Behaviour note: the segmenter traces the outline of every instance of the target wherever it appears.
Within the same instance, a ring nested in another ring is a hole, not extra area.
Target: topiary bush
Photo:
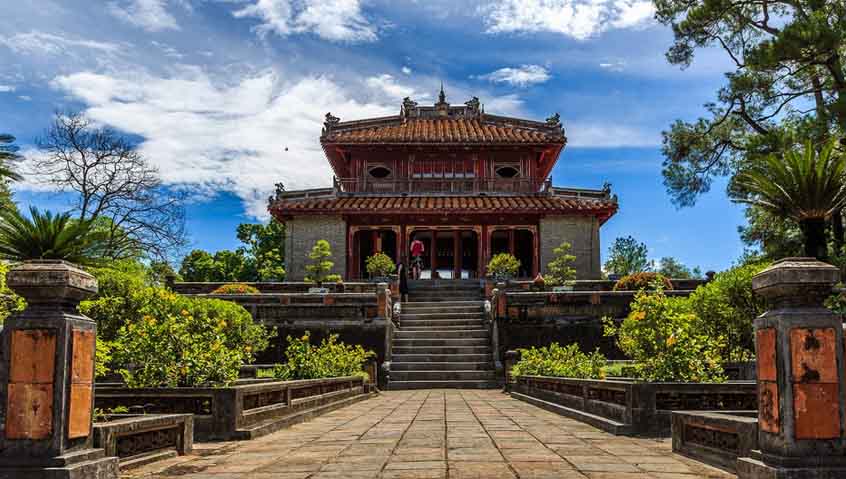
[[[507,280],[512,278],[518,273],[521,263],[517,258],[510,254],[506,253],[500,253],[493,256],[487,266],[487,275],[498,280]]]
[[[129,387],[186,387],[227,385],[237,379],[240,365],[253,361],[257,353],[266,349],[275,333],[254,322],[250,314],[241,306],[229,301],[184,297],[162,288],[146,288],[133,294],[132,302],[140,307],[120,329],[117,339],[112,345],[112,355],[116,363],[127,366],[119,371]]]
[[[656,282],[664,290],[672,290],[673,286],[670,280],[661,274],[652,272],[641,272],[625,276],[618,280],[614,286],[613,291],[637,291],[645,289],[655,289]]]
[[[626,355],[635,361],[633,371],[636,377],[650,381],[721,382],[725,380],[720,353],[725,343],[723,336],[712,336],[699,328],[696,316],[686,298],[667,297],[660,285],[655,291],[639,290],[631,306],[631,313],[618,325],[608,318],[604,319],[606,335],[615,335],[617,344]]]
[[[326,378],[352,376],[359,375],[367,377],[363,369],[365,361],[375,356],[374,351],[365,351],[361,345],[348,345],[338,341],[338,334],[333,334],[323,340],[319,346],[311,345],[310,340],[310,332],[306,331],[302,337],[298,338],[287,336],[288,345],[285,352],[287,362],[276,366],[273,372],[276,378],[285,380]]]
[[[512,375],[519,376],[547,376],[589,379],[603,379],[605,375],[604,368],[607,362],[606,358],[597,350],[589,354],[583,353],[577,344],[572,344],[563,347],[557,343],[552,343],[547,347],[524,349],[517,350],[521,353],[521,358],[512,369]]]
[[[548,263],[546,276],[544,278],[546,285],[553,286],[562,286],[570,284],[576,279],[576,271],[573,264],[577,258],[573,255],[569,254],[571,247],[569,242],[563,242],[553,250],[554,258]]]
[[[260,294],[260,290],[250,285],[242,283],[231,283],[220,286],[210,293],[216,295],[245,295]]]
[[[366,259],[366,270],[371,277],[385,277],[392,273],[396,270],[396,266],[393,260],[389,256],[382,252],[379,252]]]

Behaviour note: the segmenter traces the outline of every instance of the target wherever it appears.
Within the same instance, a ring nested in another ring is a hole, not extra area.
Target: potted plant
[[[328,289],[323,287],[323,282],[331,280],[333,275],[329,275],[334,266],[334,262],[330,258],[332,257],[331,246],[327,240],[318,240],[313,247],[308,256],[312,262],[305,267],[308,274],[305,279],[308,282],[314,283],[316,287],[308,289],[310,293],[328,293]]]
[[[499,282],[500,281],[509,282],[517,273],[522,263],[512,255],[507,253],[500,253],[493,256],[487,266],[488,276]]]
[[[392,259],[389,256],[382,252],[378,252],[366,259],[366,270],[373,281],[389,283],[391,281],[389,275],[396,270],[396,266]]]
[[[576,278],[576,271],[572,265],[577,258],[569,253],[571,246],[568,242],[563,242],[553,250],[554,258],[547,264],[547,273],[544,279],[546,284],[553,287],[553,291],[569,291],[573,290],[573,284]]]

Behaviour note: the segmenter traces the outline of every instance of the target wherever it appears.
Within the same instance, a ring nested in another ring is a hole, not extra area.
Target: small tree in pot
[[[512,255],[507,253],[500,253],[493,256],[487,266],[487,270],[488,276],[498,281],[507,281],[513,278],[517,273],[522,263]]]
[[[334,266],[334,262],[329,259],[332,257],[331,246],[327,240],[318,240],[313,247],[308,256],[312,263],[307,265],[305,270],[309,273],[305,278],[307,282],[315,283],[318,288],[322,287],[323,282],[332,280],[334,275],[329,274]]]
[[[576,271],[572,265],[577,258],[569,253],[571,246],[569,242],[563,242],[553,250],[554,258],[548,263],[546,276],[544,278],[546,285],[551,285],[554,289],[571,290],[573,282],[576,278]]]
[[[382,252],[378,252],[366,259],[366,270],[372,279],[379,281],[389,282],[388,276],[396,270],[396,266],[392,259],[389,256]]]

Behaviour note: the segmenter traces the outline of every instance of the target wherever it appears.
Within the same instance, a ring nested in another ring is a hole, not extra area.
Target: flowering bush
[[[14,294],[6,285],[6,274],[10,266],[0,260],[0,325],[10,314],[21,311],[25,308],[25,301],[21,297]]]
[[[232,283],[228,284],[225,284],[215,289],[211,294],[216,295],[223,295],[260,294],[259,290],[253,286],[242,283]]]
[[[133,303],[141,305],[134,318],[130,318],[120,330],[112,354],[117,363],[128,366],[118,371],[130,387],[185,387],[229,384],[237,378],[239,367],[254,360],[256,354],[266,348],[275,333],[254,322],[250,314],[241,306],[228,301],[209,299],[187,298],[161,288],[146,288],[133,294]]]
[[[507,253],[500,253],[493,256],[487,266],[487,275],[495,279],[509,279],[513,277],[518,273],[521,263],[517,258]]]
[[[659,273],[649,272],[641,272],[625,276],[616,282],[614,287],[614,291],[637,291],[645,289],[653,289],[657,282],[663,290],[672,290],[673,286],[669,279]]]
[[[286,380],[301,379],[313,379],[362,375],[366,377],[363,367],[365,361],[376,354],[371,351],[365,351],[361,345],[347,345],[342,342],[338,342],[338,334],[333,334],[323,340],[319,346],[315,346],[310,343],[310,334],[308,330],[301,338],[287,337],[288,345],[285,352],[287,363],[277,365],[274,371],[275,377]]]
[[[373,277],[384,277],[394,272],[396,268],[395,264],[389,256],[382,252],[379,252],[366,259],[366,271]]]
[[[724,344],[723,336],[711,336],[697,328],[696,317],[686,299],[667,297],[660,286],[654,291],[640,290],[631,306],[631,312],[619,326],[606,318],[605,323],[606,335],[617,335],[617,344],[626,355],[635,361],[634,374],[638,377],[649,381],[720,382],[725,380],[721,363],[722,359],[719,353]]]
[[[564,377],[588,379],[601,379],[605,377],[604,367],[606,363],[606,359],[598,350],[588,354],[582,352],[577,344],[572,344],[563,347],[556,343],[552,343],[547,347],[524,349],[518,349],[522,357],[512,369],[512,374],[516,376],[523,375],[546,376]]]

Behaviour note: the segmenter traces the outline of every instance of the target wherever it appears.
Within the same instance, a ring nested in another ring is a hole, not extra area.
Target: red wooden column
[[[533,238],[533,265],[532,278],[536,278],[540,271],[539,238],[538,231],[536,230],[532,232]]]
[[[481,278],[486,276],[487,255],[489,238],[488,227],[487,225],[482,225],[480,237],[478,239],[478,244],[479,250],[478,254],[479,260],[479,274]]]
[[[460,230],[454,230],[454,268],[453,279],[460,279],[461,265],[461,239]]]
[[[437,266],[436,243],[436,230],[431,230],[430,251],[430,270],[431,272],[430,279],[435,279],[435,271]]]
[[[513,229],[509,229],[508,232],[508,243],[509,253],[513,256],[515,256],[515,230]]]
[[[357,276],[358,263],[357,258],[357,250],[355,240],[355,232],[352,228],[348,226],[347,260],[347,266],[346,270],[347,280],[355,279]]]
[[[377,230],[372,230],[371,235],[371,255],[373,255],[380,251],[381,251],[381,243],[380,232]]]
[[[398,258],[397,259],[398,263],[404,263],[408,268],[410,261],[406,260],[408,254],[407,233],[405,224],[400,224],[397,240],[397,254]]]

